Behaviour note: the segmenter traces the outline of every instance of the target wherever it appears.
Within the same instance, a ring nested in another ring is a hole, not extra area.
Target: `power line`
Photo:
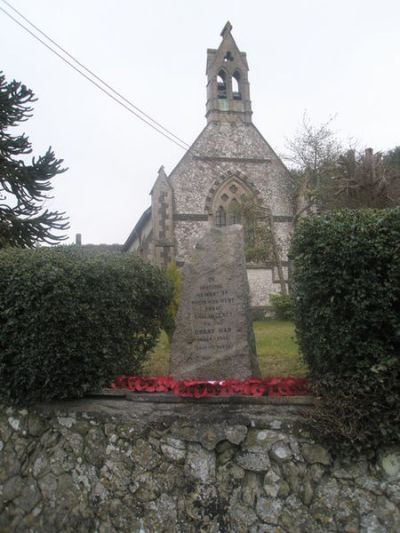
[[[21,17],[37,31],[47,39],[72,60],[116,95],[127,103],[130,107],[110,93],[100,85],[54,49],[8,12],[0,6],[0,10],[5,14],[53,53],[82,76],[121,106],[169,140],[182,149],[190,153],[194,156],[199,157],[193,150],[190,145],[175,135],[151,117],[145,113],[93,72],[79,61],[72,55],[33,23],[6,0],[0,0]],[[215,176],[218,171],[210,165],[208,161],[204,160],[201,162],[209,167]],[[134,109],[138,111],[144,116],[154,123],[153,124],[134,111]]]
[[[91,75],[98,80],[120,98],[130,105],[126,105],[122,100],[122,102],[98,83],[91,78],[39,37],[11,14],[1,7],[0,10],[38,41],[72,68],[87,80],[120,105],[132,114],[159,133],[185,151],[190,146],[145,113],[117,91],[77,60],[59,45],[14,8],[5,0],[0,0],[4,3],[30,24],[34,28],[44,36],[64,53]],[[134,111],[134,109],[140,112],[145,118],[142,117],[139,113]],[[152,120],[153,124],[148,121]]]
[[[189,145],[146,113],[132,102],[111,86],[95,73],[83,64],[42,30],[33,23],[19,11],[15,8],[6,0],[1,1],[16,13],[38,32],[65,54],[92,76],[99,81],[106,87],[128,104],[167,133],[186,146],[189,147]]]

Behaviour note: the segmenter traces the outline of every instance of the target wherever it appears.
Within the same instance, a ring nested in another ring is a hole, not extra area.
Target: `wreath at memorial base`
[[[263,379],[257,378],[248,378],[242,381],[233,379],[221,380],[175,380],[171,377],[165,376],[152,377],[142,376],[119,376],[114,381],[112,385],[112,389],[124,389],[132,392],[163,393],[171,392],[176,396],[193,398],[214,397],[226,397],[236,395],[251,396],[255,397],[266,396],[274,397],[293,396],[303,396],[309,394],[309,384],[307,379],[287,377],[283,378],[276,377]]]

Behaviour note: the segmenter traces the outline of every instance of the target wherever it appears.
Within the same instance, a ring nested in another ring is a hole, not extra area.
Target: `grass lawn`
[[[307,373],[307,368],[298,354],[298,348],[296,343],[293,323],[286,321],[269,320],[271,321],[257,321],[253,324],[256,341],[258,358],[262,376],[285,376],[304,377]],[[144,367],[143,374],[148,375],[168,375],[169,365],[169,343],[166,335],[163,331],[157,346]]]
[[[169,371],[170,349],[168,337],[164,331],[161,331],[160,339],[153,352],[149,357],[143,368],[142,374],[146,375],[157,376],[159,375],[164,376],[168,375]]]
[[[293,323],[288,321],[268,320],[270,321],[257,321],[253,323],[253,327],[256,340],[257,354],[262,376],[274,376],[279,377],[284,376],[305,377],[307,373],[307,368],[298,353],[298,348]]]

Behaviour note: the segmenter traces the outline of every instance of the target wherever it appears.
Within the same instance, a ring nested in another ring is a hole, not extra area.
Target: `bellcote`
[[[228,121],[232,122],[238,120],[249,123],[252,115],[248,77],[248,66],[245,52],[241,52],[238,48],[231,34],[232,26],[228,20],[221,33],[222,41],[218,49],[207,49],[207,94],[206,115],[208,122],[217,121]]]

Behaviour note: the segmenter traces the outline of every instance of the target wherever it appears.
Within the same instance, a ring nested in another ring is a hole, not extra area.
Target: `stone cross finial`
[[[227,22],[222,30],[220,35],[223,37],[225,37],[226,34],[231,32],[232,28],[230,21],[227,21]]]

